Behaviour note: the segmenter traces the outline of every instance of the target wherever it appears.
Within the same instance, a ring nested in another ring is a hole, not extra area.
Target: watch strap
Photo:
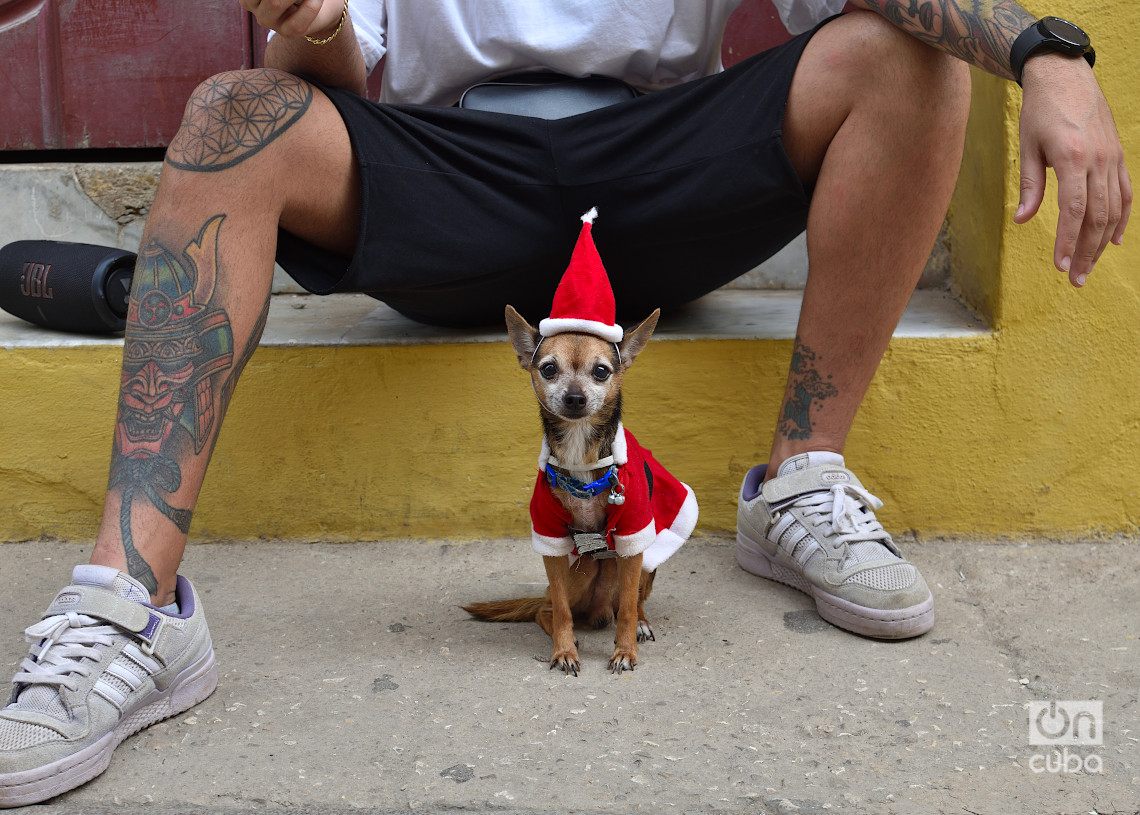
[[[1024,66],[1029,57],[1043,48],[1048,48],[1057,53],[1066,53],[1058,45],[1056,40],[1044,27],[1040,19],[1025,29],[1015,40],[1011,47],[1010,56],[1010,66],[1016,82],[1020,87],[1023,78]],[[1095,63],[1095,51],[1091,45],[1080,54],[1070,54],[1074,56],[1083,56],[1092,68]]]

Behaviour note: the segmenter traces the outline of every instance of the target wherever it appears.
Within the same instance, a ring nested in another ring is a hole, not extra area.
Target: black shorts
[[[458,326],[497,323],[509,302],[534,324],[546,315],[580,229],[580,216],[595,205],[600,212],[592,232],[615,292],[619,320],[632,324],[656,307],[673,308],[696,299],[757,266],[805,229],[809,198],[783,148],[781,134],[789,87],[811,31],[716,75],[580,115],[554,121],[445,107],[381,104],[335,89],[323,89],[343,116],[361,169],[361,210],[358,242],[352,259],[331,255],[283,231],[279,234],[278,263],[312,293],[365,292],[420,322]]]

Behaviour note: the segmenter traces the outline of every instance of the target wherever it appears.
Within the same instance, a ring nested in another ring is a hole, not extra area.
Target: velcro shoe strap
[[[841,467],[825,465],[791,472],[769,480],[763,485],[762,492],[763,498],[770,506],[779,507],[787,504],[805,495],[828,490],[837,485],[863,487],[853,472]]]
[[[137,602],[125,599],[107,590],[91,586],[73,585],[62,590],[45,613],[44,617],[70,613],[76,613],[100,619],[134,635],[148,645],[152,644],[161,626],[161,615]]]

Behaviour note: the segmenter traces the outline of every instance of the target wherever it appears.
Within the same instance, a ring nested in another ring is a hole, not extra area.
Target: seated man
[[[364,291],[418,320],[449,325],[499,321],[508,299],[525,313],[545,313],[576,236],[579,213],[599,207],[596,236],[619,302],[631,317],[688,302],[749,270],[807,228],[810,268],[786,391],[767,464],[748,473],[740,498],[740,561],[745,568],[811,592],[825,617],[851,630],[883,638],[919,635],[933,624],[931,592],[873,516],[878,503],[843,465],[842,452],[853,418],[934,242],[957,178],[969,101],[968,63],[1023,84],[1023,190],[1016,221],[1032,218],[1044,196],[1046,166],[1055,166],[1062,207],[1053,264],[1081,287],[1109,241],[1121,241],[1132,197],[1119,139],[1075,26],[1067,41],[1012,1],[929,0],[916,15],[910,0],[853,0],[858,11],[827,19],[844,0],[777,0],[786,19],[807,30],[788,43],[720,72],[719,45],[725,21],[739,0],[484,4],[442,0],[241,0],[262,25],[275,31],[262,69],[216,75],[197,88],[170,148],[140,253],[128,318],[117,426],[104,517],[92,556],[27,635],[33,645],[0,718],[0,807],[43,800],[96,776],[125,736],[208,697],[218,681],[208,632],[193,589],[177,572],[203,476],[233,389],[259,338],[266,317],[274,257],[312,292]],[[467,85],[525,70],[615,77],[645,92],[636,98],[570,118],[547,120],[451,107]],[[367,71],[386,55],[382,104],[362,98]]]

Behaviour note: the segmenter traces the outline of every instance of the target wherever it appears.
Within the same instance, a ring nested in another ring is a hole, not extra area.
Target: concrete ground
[[[48,813],[346,812],[649,813],[1134,813],[1140,810],[1140,610],[1140,540],[1079,543],[924,541],[905,545],[936,594],[937,626],[921,639],[894,643],[859,638],[821,622],[807,596],[739,570],[730,537],[702,535],[662,567],[647,611],[658,639],[643,646],[637,671],[617,677],[605,671],[612,631],[581,633],[582,673],[577,679],[547,670],[548,638],[536,625],[469,621],[460,603],[542,592],[542,563],[523,540],[389,542],[333,545],[269,542],[199,544],[189,547],[183,568],[203,596],[218,656],[220,687],[204,704],[123,742],[104,776],[33,811]],[[0,544],[0,665],[13,673],[26,648],[19,639],[90,549],[74,543]],[[1056,723],[1080,702],[1101,702],[1094,746],[1031,744],[1029,704],[1059,701]]]

